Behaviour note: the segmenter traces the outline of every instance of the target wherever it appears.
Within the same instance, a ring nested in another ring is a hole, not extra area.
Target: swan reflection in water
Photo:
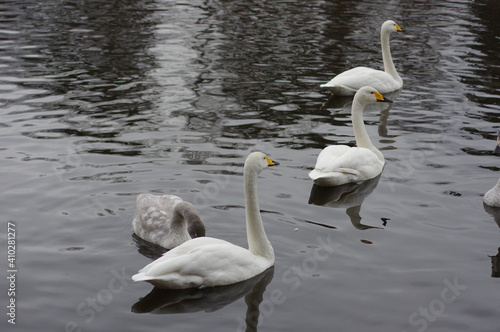
[[[500,278],[500,246],[498,249],[498,253],[494,256],[488,256],[491,258],[492,268],[491,277],[496,278]],[[490,214],[494,219],[498,226],[500,227],[500,207],[493,207],[483,203],[483,206],[486,212]]]
[[[211,312],[216,311],[244,297],[247,305],[246,320],[246,331],[257,331],[258,320],[260,315],[259,306],[263,299],[263,295],[267,286],[273,278],[274,274],[274,265],[260,274],[247,280],[230,285],[213,287],[201,288],[181,289],[177,290],[154,287],[149,294],[142,298],[132,306],[132,312],[137,313],[167,314],[196,312],[200,311]],[[132,237],[138,249],[139,253],[151,259],[156,259],[163,255],[167,250],[162,247],[144,240],[133,233]]]
[[[378,133],[380,137],[388,138],[389,137],[396,137],[388,135],[387,125],[389,113],[394,104],[402,89],[399,90],[383,94],[384,97],[394,101],[394,103],[374,103],[366,105],[364,109],[364,113],[380,112],[380,117],[379,122]],[[326,103],[322,105],[321,109],[341,109],[341,113],[351,114],[351,109],[353,98],[352,96],[347,97],[345,96],[338,96],[332,95],[327,101]]]
[[[380,227],[366,225],[361,223],[360,210],[364,199],[374,190],[378,183],[380,178],[380,175],[372,179],[359,183],[350,183],[338,186],[328,187],[322,187],[315,184],[312,187],[308,203],[311,204],[336,208],[346,208],[346,213],[349,217],[353,226],[357,229],[364,230],[372,228],[380,229]]]
[[[230,285],[225,286],[209,287],[200,289],[196,288],[176,290],[162,289],[154,287],[152,291],[132,306],[132,312],[137,313],[167,314],[184,313],[189,313],[201,311],[210,312],[216,311],[239,299],[244,296],[247,307],[246,317],[245,321],[246,325],[246,331],[257,331],[258,320],[260,315],[259,306],[263,299],[263,295],[267,286],[273,278],[274,274],[274,265],[260,274],[250,279]]]

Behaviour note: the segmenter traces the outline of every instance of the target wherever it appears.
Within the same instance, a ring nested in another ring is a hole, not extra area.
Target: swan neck
[[[352,119],[353,129],[357,147],[366,148],[374,152],[382,162],[384,159],[383,154],[373,145],[364,125],[363,114],[363,110],[366,105],[354,99],[352,106],[352,113],[351,117]]]
[[[390,49],[390,32],[385,31],[381,31],[381,40],[382,54],[384,69],[385,72],[392,76],[395,80],[403,82],[396,70],[393,61]]]
[[[179,202],[175,207],[173,216],[172,221],[172,227],[177,229],[178,231],[189,235],[190,238],[205,236],[206,233],[204,224],[201,220],[195,207],[191,203],[185,202]]]
[[[260,208],[258,199],[257,190],[258,171],[250,166],[245,165],[244,172],[245,209],[246,219],[247,239],[248,241],[249,251],[255,255],[261,256],[274,261],[274,252],[265,232],[260,212]]]
[[[175,206],[170,224],[170,227],[173,232],[178,233],[187,233],[187,212],[184,206],[180,203]]]

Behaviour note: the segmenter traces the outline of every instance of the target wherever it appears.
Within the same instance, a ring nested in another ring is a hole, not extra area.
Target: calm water
[[[245,331],[278,331],[500,331],[500,277],[491,267],[500,248],[500,225],[482,206],[482,196],[500,177],[499,159],[491,154],[500,124],[500,42],[499,5],[497,1],[212,1],[15,1],[0,3],[0,97],[2,248],[7,249],[7,222],[14,222],[17,232],[16,327],[6,322],[8,279],[0,278],[2,300],[1,331]],[[132,283],[130,277],[160,252],[132,238],[131,222],[137,193],[175,194],[195,203],[207,226],[207,233],[246,247],[241,166],[250,150],[264,150],[282,165],[262,172],[259,191],[266,229],[276,253],[275,268],[249,282],[215,290],[176,292],[157,291],[145,283]],[[351,193],[343,203],[333,202],[343,193],[315,190],[307,175],[321,149],[329,144],[354,144],[348,105],[329,100],[329,94],[318,87],[339,72],[355,65],[381,66],[379,30],[382,21],[392,18],[406,31],[392,36],[393,58],[405,84],[391,109],[367,111],[365,120],[369,134],[388,160],[382,176]],[[7,256],[0,265],[7,276]]]

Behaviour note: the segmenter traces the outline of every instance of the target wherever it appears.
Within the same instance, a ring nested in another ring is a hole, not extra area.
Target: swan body
[[[152,243],[159,245],[167,249],[171,249],[195,237],[205,236],[205,228],[203,223],[195,208],[191,203],[184,201],[179,197],[174,195],[165,195],[159,196],[147,194],[142,194],[137,197],[136,212],[132,223],[134,232],[141,238]]]
[[[485,204],[492,207],[500,207],[500,179],[499,179],[495,186],[485,193],[483,200],[484,204]]]
[[[495,186],[485,193],[483,200],[484,204],[485,204],[491,207],[500,207],[500,179],[499,179]],[[500,130],[497,135],[497,144],[493,152],[494,155],[499,155],[500,153]]]
[[[274,265],[275,256],[273,248],[266,235],[261,217],[257,193],[257,181],[259,173],[265,168],[280,164],[273,161],[262,152],[253,152],[246,158],[244,170],[245,204],[247,239],[250,248],[246,249],[223,240],[209,237],[201,237],[190,240],[167,252],[161,257],[146,266],[131,278],[135,281],[147,281],[160,288],[178,289],[211,287],[231,284],[249,279],[264,271]]]
[[[335,186],[355,182],[359,182],[371,179],[375,177],[381,173],[385,163],[384,156],[372,143],[366,131],[363,121],[363,109],[368,104],[378,102],[392,102],[381,95],[378,91],[371,87],[367,86],[358,90],[354,97],[352,107],[352,122],[357,147],[352,147],[345,145],[334,145],[324,148],[319,155],[315,167],[309,174],[310,178],[317,184],[321,186]]]
[[[325,84],[319,86],[330,90],[333,94],[341,96],[352,96],[363,86],[371,86],[381,93],[387,93],[402,88],[403,82],[396,70],[391,55],[389,42],[390,34],[398,31],[402,31],[401,27],[392,20],[383,22],[380,33],[381,39],[382,54],[384,66],[384,71],[374,69],[366,67],[357,67],[341,73]]]

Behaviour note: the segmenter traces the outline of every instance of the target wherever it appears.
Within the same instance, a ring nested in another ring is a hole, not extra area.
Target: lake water
[[[500,26],[498,1],[253,1],[86,1],[15,1],[0,3],[0,96],[2,251],[7,252],[8,226],[16,230],[15,283],[3,276],[0,280],[3,308],[1,331],[420,331],[500,331],[499,224],[483,207],[482,196],[500,177],[500,159],[492,154],[500,124]],[[131,222],[138,193],[175,194],[194,203],[205,222],[208,234],[246,247],[242,178],[242,164],[250,151],[263,150],[282,165],[261,172],[259,194],[265,227],[276,254],[275,268],[243,284],[214,290],[173,292],[155,290],[149,283],[133,283],[130,277],[160,253],[132,236]],[[321,149],[330,144],[354,144],[349,108],[318,87],[341,71],[361,64],[381,68],[379,29],[385,19],[394,19],[405,31],[391,36],[391,47],[395,64],[405,83],[390,109],[373,109],[365,113],[366,127],[375,145],[383,151],[387,162],[382,175],[351,194],[343,204],[332,201],[342,193],[314,189],[308,175]],[[15,327],[9,321],[9,300],[15,299]],[[6,253],[1,264],[4,276],[11,276]],[[6,293],[15,285],[15,297]]]

